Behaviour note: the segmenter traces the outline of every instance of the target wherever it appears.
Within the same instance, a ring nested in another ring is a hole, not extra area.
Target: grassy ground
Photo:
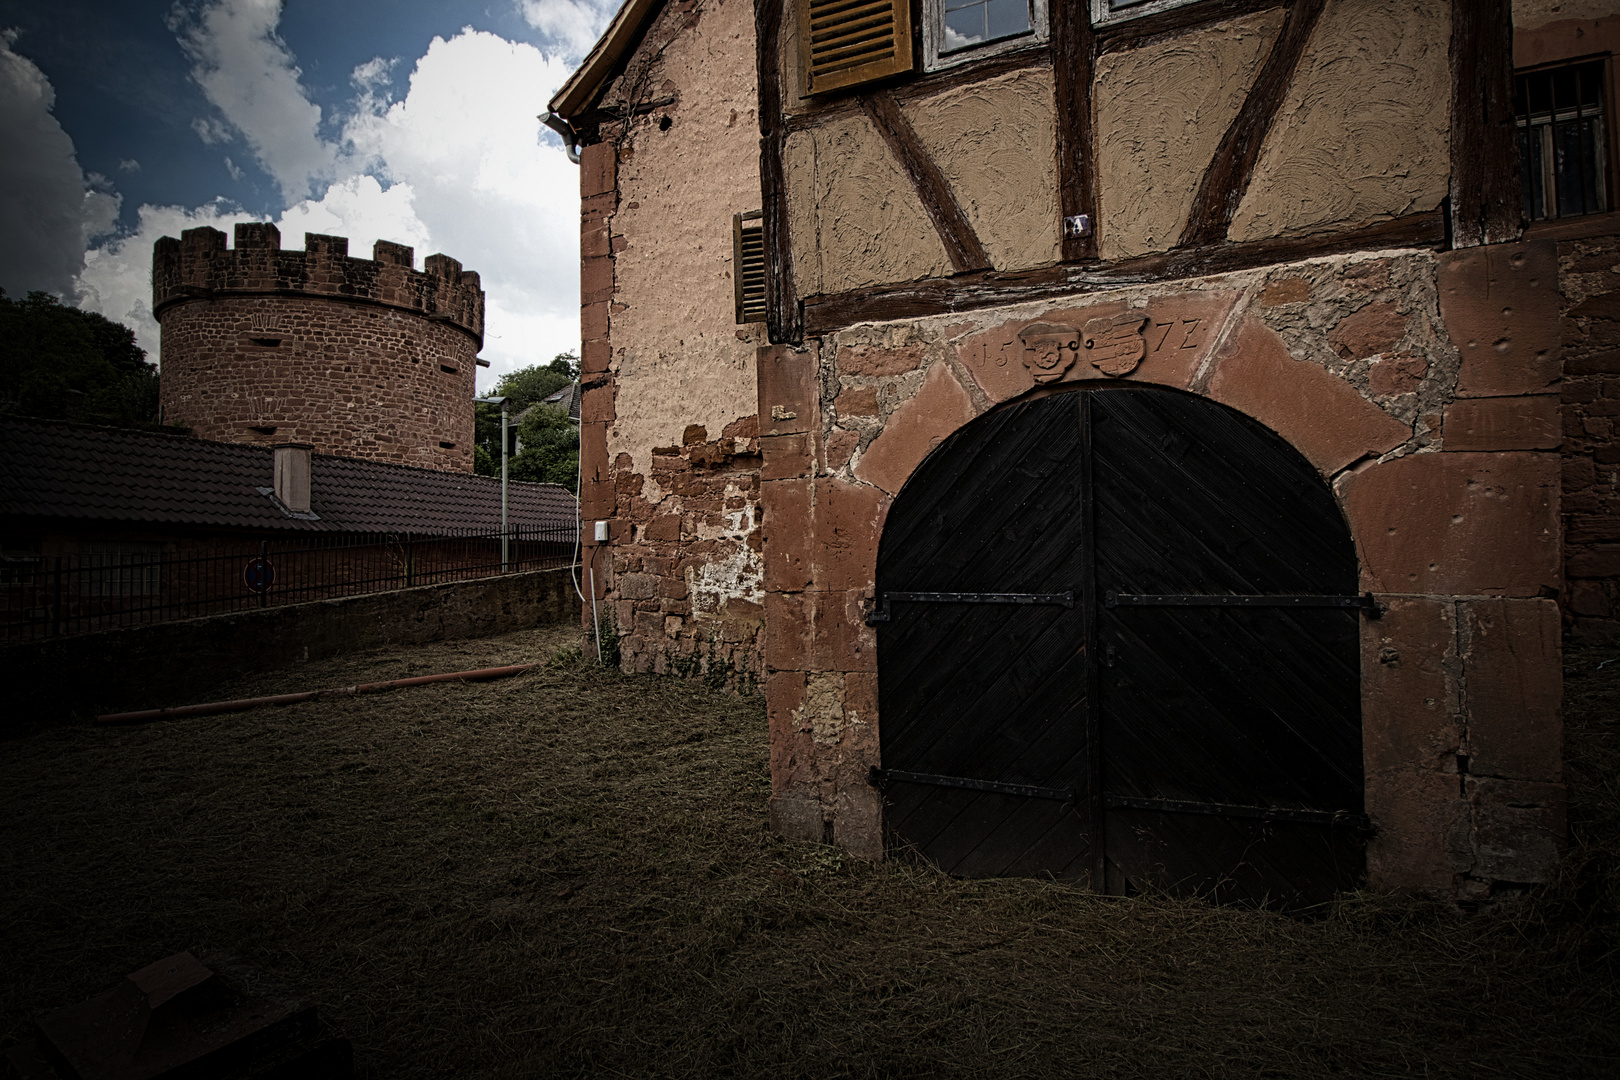
[[[1313,921],[1158,897],[1105,898],[1039,881],[954,881],[907,861],[855,864],[831,848],[782,842],[765,828],[766,738],[762,704],[689,684],[559,663],[504,682],[457,684],[121,729],[57,728],[4,744],[0,760],[0,1043],[22,1036],[31,1015],[95,994],[135,968],[179,950],[230,955],[310,998],[353,1042],[366,1077],[669,1076],[1529,1077],[1612,1076],[1620,1071],[1617,971],[1620,664],[1596,667],[1618,651],[1583,650],[1569,655],[1569,745],[1576,837],[1565,880],[1510,909],[1473,917],[1421,902],[1352,895]],[[284,691],[545,658],[568,642],[566,628],[351,658],[222,688],[219,697]]]

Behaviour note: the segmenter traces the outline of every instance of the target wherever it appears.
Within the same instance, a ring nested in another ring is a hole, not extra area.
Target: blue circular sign
[[[261,558],[254,558],[248,562],[244,570],[243,578],[247,587],[254,592],[263,593],[274,583],[275,577],[274,568],[268,560]]]

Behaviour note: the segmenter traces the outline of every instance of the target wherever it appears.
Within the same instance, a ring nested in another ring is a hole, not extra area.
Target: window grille
[[[751,211],[734,215],[734,257],[735,321],[740,324],[766,321],[766,261],[761,211]]]
[[[1608,209],[1608,137],[1604,104],[1604,60],[1592,61],[1517,75],[1515,82],[1515,108],[1523,184],[1524,211],[1527,220],[1536,221],[1601,212]]]

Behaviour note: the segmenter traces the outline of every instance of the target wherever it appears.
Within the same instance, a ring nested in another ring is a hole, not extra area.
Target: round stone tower
[[[186,426],[202,438],[253,443],[304,442],[325,453],[445,470],[473,470],[475,368],[483,334],[484,298],[478,275],[442,253],[426,258],[424,272],[414,270],[412,248],[378,240],[371,261],[347,256],[347,238],[306,233],[304,252],[281,250],[279,229],[268,223],[235,225],[234,247],[227,250],[225,233],[208,227],[186,230],[179,240],[164,236],[154,245],[153,308],[162,330],[160,397],[165,422]]]

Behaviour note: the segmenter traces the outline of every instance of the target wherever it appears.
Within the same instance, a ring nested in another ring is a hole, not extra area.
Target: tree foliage
[[[577,487],[579,435],[577,426],[569,419],[568,409],[544,404],[545,398],[571,384],[578,376],[577,357],[571,352],[559,354],[547,365],[533,365],[504,374],[497,383],[492,396],[506,396],[512,444],[508,461],[509,479],[560,484],[572,491]],[[474,464],[476,474],[500,476],[500,406],[481,404],[476,406]]]
[[[158,373],[137,344],[133,330],[100,315],[64,305],[47,292],[30,292],[24,300],[13,300],[0,291],[0,415],[18,415],[116,426],[149,427],[158,425]]]

